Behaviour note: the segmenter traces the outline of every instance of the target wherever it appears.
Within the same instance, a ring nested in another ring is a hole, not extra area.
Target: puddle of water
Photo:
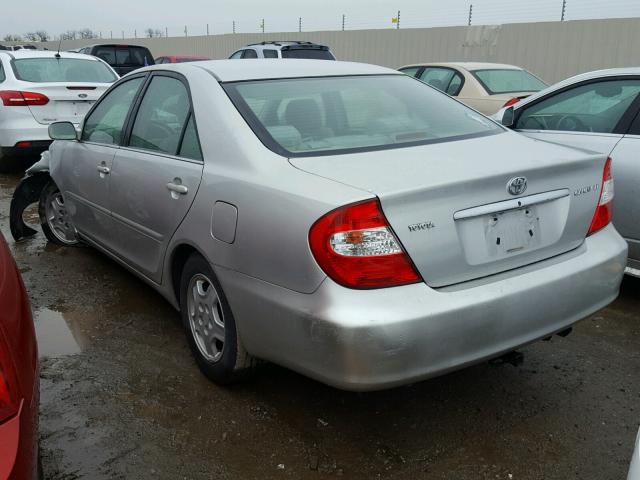
[[[67,355],[77,354],[81,352],[81,344],[77,341],[69,327],[62,313],[47,308],[43,308],[34,312],[34,320],[39,353],[40,357]]]

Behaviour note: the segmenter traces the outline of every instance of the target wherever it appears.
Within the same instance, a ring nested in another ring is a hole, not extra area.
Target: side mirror
[[[56,140],[77,140],[77,134],[76,130],[74,126],[71,122],[63,121],[61,122],[56,122],[49,125],[48,129],[48,133],[51,139]]]
[[[514,107],[512,106],[508,106],[504,111],[500,123],[504,126],[509,128],[513,127],[515,118]]]

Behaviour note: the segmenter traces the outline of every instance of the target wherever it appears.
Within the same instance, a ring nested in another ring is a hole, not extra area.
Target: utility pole
[[[189,36],[188,35],[188,32],[186,24],[184,28],[185,37]]]
[[[342,31],[346,30],[345,29],[345,22],[346,16],[344,13],[342,16]]]
[[[302,32],[302,17],[299,17],[299,32]]]
[[[165,38],[168,38],[168,27],[165,27]]]
[[[125,38],[124,31],[122,31],[122,39],[124,39]]]
[[[561,21],[563,21],[565,20],[566,4],[566,0],[563,0],[562,7],[561,17]]]
[[[137,30],[134,29],[134,38],[137,38]]]
[[[99,38],[102,39],[102,33],[100,30],[99,34]]]
[[[397,15],[396,29],[400,29],[400,10],[398,10]]]
[[[261,27],[263,35],[265,32],[265,24],[264,17],[261,22]]]
[[[209,36],[209,25],[207,22],[206,27],[206,35]]]
[[[472,18],[473,4],[470,4],[469,9],[468,22],[468,26],[471,26],[472,22]]]
[[[232,31],[235,35],[236,31],[236,24],[235,19],[232,23]]]
[[[110,31],[110,38],[113,39],[113,33],[114,32]]]

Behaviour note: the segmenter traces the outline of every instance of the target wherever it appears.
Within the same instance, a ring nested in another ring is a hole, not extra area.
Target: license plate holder
[[[489,251],[495,255],[499,256],[516,254],[528,250],[539,241],[539,219],[537,215],[535,205],[530,207],[489,214],[484,219],[485,240]]]

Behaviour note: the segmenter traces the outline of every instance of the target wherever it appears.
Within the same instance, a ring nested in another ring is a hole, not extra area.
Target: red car
[[[28,480],[37,478],[38,468],[38,420],[39,390],[37,345],[29,301],[19,272],[4,238],[0,233],[0,479]]]
[[[162,56],[155,59],[155,64],[179,63],[191,62],[196,61],[200,61],[211,60],[210,58],[202,56],[178,56],[175,55],[171,56]]]

